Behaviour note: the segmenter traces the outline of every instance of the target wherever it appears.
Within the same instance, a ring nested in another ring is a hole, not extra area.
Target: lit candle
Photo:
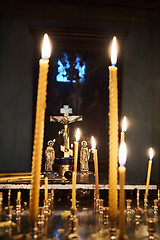
[[[112,51],[111,59],[112,63],[112,66],[109,66],[109,218],[112,222],[116,221],[117,215],[117,179],[118,159],[118,99],[117,78],[117,68],[115,65],[117,60],[116,45],[116,37],[113,38]]]
[[[78,127],[76,134],[76,141],[74,141],[74,165],[72,175],[72,209],[76,209],[76,180],[77,168],[78,152],[78,142],[80,138],[80,131]]]
[[[150,180],[151,171],[152,165],[153,154],[153,150],[151,147],[149,150],[149,160],[150,158],[148,165],[148,171],[147,175],[146,188],[145,195],[145,199],[147,199],[149,186]]]
[[[125,229],[125,193],[124,189],[125,183],[125,174],[126,170],[125,166],[126,160],[126,146],[125,142],[122,142],[120,146],[119,155],[119,165],[120,163],[119,170],[119,183],[120,187],[119,200],[119,223],[120,239],[124,239]]]
[[[48,199],[48,177],[45,177],[45,201],[49,200]]]
[[[121,142],[125,142],[125,134],[127,127],[126,116],[124,116],[123,121],[121,135]]]
[[[75,211],[76,207],[76,172],[73,171],[72,174],[72,209],[74,209]]]
[[[99,199],[99,184],[98,169],[98,159],[97,154],[96,143],[94,138],[92,135],[92,149],[94,164],[95,179],[96,191],[96,198]]]
[[[80,131],[78,127],[76,134],[76,141],[74,141],[74,171],[77,172],[77,167],[78,153],[78,142],[80,138]]]
[[[17,196],[17,200],[20,200],[21,198],[21,191],[18,191]]]
[[[39,72],[38,89],[37,93],[36,114],[35,125],[34,140],[32,158],[32,177],[31,181],[30,200],[30,206],[29,210],[30,220],[33,224],[37,219],[38,215],[39,199],[40,179],[41,167],[42,159],[43,145],[44,129],[45,111],[46,105],[47,83],[47,79],[49,64],[50,50],[49,39],[47,34],[45,34],[44,37],[42,52],[42,59],[40,59],[39,64]]]

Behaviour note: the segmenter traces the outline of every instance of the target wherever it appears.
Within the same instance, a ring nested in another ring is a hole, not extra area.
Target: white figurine
[[[45,171],[52,171],[52,167],[54,163],[55,156],[55,152],[53,147],[54,143],[55,142],[51,140],[49,141],[48,141],[47,145],[48,145],[45,151],[46,162],[45,163]]]

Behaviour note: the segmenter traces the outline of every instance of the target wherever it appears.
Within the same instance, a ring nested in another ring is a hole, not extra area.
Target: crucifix
[[[70,116],[68,115],[72,113],[72,108],[68,108],[70,107],[68,105],[64,105],[63,108],[60,109],[60,113],[61,113],[65,116],[50,116],[50,122],[56,122],[60,123],[64,125],[64,127],[61,131],[61,132],[63,135],[64,141],[64,145],[61,145],[60,148],[63,153],[64,151],[64,157],[68,157],[73,156],[73,150],[70,149],[69,136],[69,129],[68,125],[71,123],[78,121],[82,121],[82,116]]]

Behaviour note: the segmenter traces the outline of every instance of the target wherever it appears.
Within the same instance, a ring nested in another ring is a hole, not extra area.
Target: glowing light
[[[127,125],[126,116],[124,116],[123,121],[122,128],[122,132],[126,132],[127,128]]]
[[[121,166],[125,166],[126,163],[127,153],[126,143],[124,142],[122,142],[120,146],[119,153],[119,165]]]
[[[94,138],[93,135],[91,139],[92,143],[92,150],[95,149],[96,149],[96,143]]]
[[[152,146],[149,150],[149,159],[152,160],[153,158],[153,151]]]
[[[80,137],[80,131],[78,127],[75,137],[76,135],[76,141],[79,141]]]
[[[51,52],[50,44],[48,35],[46,34],[44,34],[43,42],[42,51],[42,59],[46,59],[50,58]]]
[[[115,66],[117,62],[117,49],[116,38],[114,35],[112,43],[111,57],[111,61],[112,65],[114,65]]]

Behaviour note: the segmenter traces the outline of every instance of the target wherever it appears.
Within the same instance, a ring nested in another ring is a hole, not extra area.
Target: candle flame
[[[92,150],[95,149],[96,149],[96,143],[94,138],[93,135],[91,139],[92,143]]]
[[[117,49],[116,38],[114,35],[112,43],[111,57],[111,61],[112,65],[114,65],[115,67],[117,60]]]
[[[153,151],[152,146],[149,150],[149,159],[152,160],[153,158]]]
[[[75,137],[76,135],[76,141],[78,142],[80,138],[80,131],[78,127]]]
[[[123,121],[122,128],[122,132],[126,132],[127,128],[127,125],[126,116],[124,116]]]
[[[42,59],[46,59],[46,61],[49,57],[50,59],[51,52],[50,43],[49,42],[49,38],[47,34],[44,34],[43,42],[42,51]]]
[[[58,131],[59,136],[61,133],[61,131]]]
[[[127,152],[126,143],[124,142],[122,142],[120,146],[119,153],[119,162],[120,166],[125,166],[127,156]]]

